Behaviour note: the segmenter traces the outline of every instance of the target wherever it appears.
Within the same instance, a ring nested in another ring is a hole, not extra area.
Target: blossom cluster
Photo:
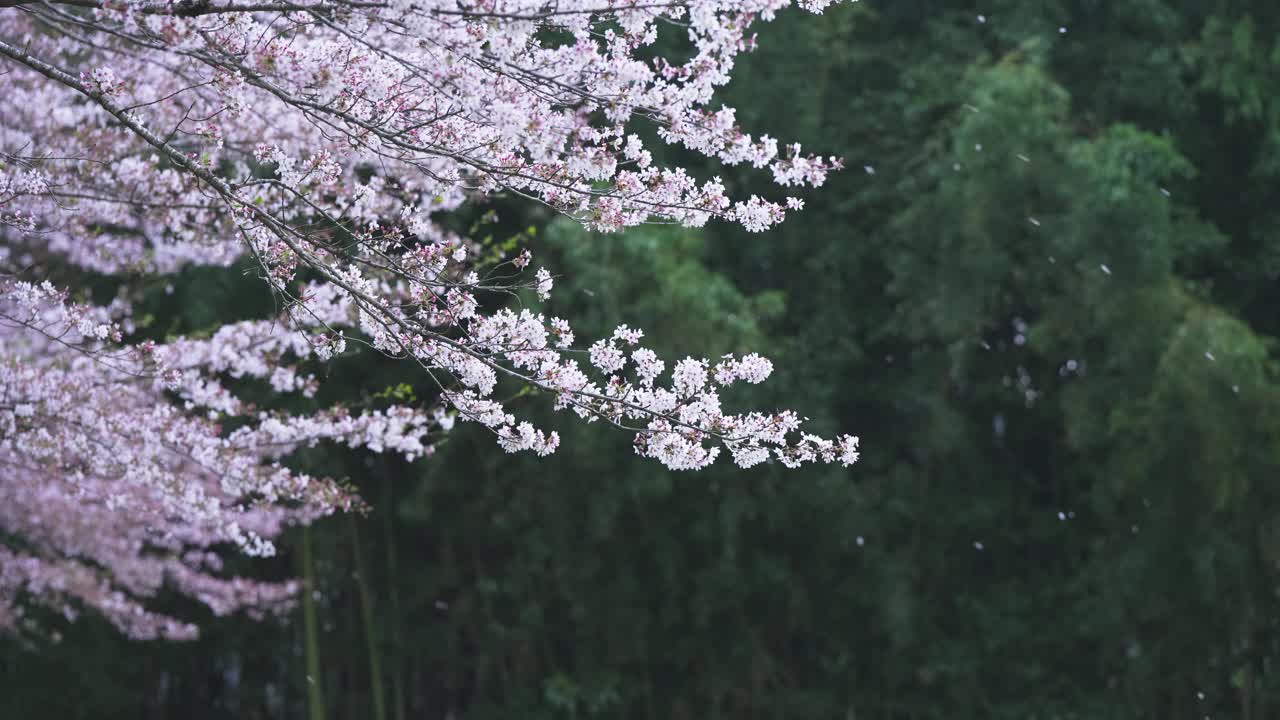
[[[282,392],[306,392],[312,381],[283,365],[282,358],[305,359],[310,347],[304,336],[281,322],[259,321],[226,326],[207,339],[180,338],[165,344],[117,342],[130,325],[127,318],[112,318],[113,310],[74,303],[50,284],[0,280],[0,442],[0,529],[23,540],[20,547],[2,549],[0,569],[0,624],[21,627],[22,609],[12,601],[31,597],[73,618],[83,605],[96,609],[133,637],[186,638],[196,632],[192,625],[147,610],[139,599],[153,595],[167,582],[221,614],[242,608],[260,612],[288,607],[295,585],[218,577],[216,558],[201,549],[229,542],[250,555],[273,555],[272,538],[285,527],[349,507],[357,500],[332,481],[292,471],[279,461],[296,447],[327,441],[417,457],[430,452],[429,432],[440,429],[440,415],[399,406],[356,412],[337,407],[303,417],[259,412],[230,392],[222,379],[255,378]],[[240,426],[227,432],[221,426],[234,422]]]
[[[642,346],[643,332],[624,326],[595,342],[579,343],[569,322],[500,299],[552,297],[556,277],[526,250],[513,258],[482,259],[476,242],[449,229],[445,214],[498,193],[526,197],[604,233],[656,220],[698,227],[715,218],[763,231],[804,206],[798,191],[819,186],[841,162],[739,127],[736,110],[714,100],[740,54],[753,45],[752,24],[770,20],[791,0],[373,0],[211,0],[194,4],[169,0],[18,0],[0,5],[0,63],[5,100],[0,109],[0,463],[9,479],[0,488],[0,536],[22,541],[0,545],[0,627],[24,628],[26,603],[40,603],[70,616],[94,608],[135,637],[189,637],[194,627],[148,609],[145,601],[167,583],[221,613],[241,608],[262,612],[287,607],[294,587],[223,576],[214,549],[228,542],[251,554],[271,554],[281,529],[356,503],[337,483],[290,469],[290,452],[323,441],[416,458],[431,454],[431,436],[461,419],[489,429],[504,452],[554,453],[560,437],[521,418],[497,393],[500,382],[523,384],[554,398],[555,408],[634,433],[636,453],[675,469],[700,469],[726,453],[739,465],[856,462],[857,437],[814,437],[793,411],[733,413],[722,409],[722,388],[765,381],[774,367],[760,355],[671,361]],[[278,316],[223,325],[208,337],[142,342],[131,318],[137,276],[174,274],[192,265],[226,267],[249,258],[284,308]],[[297,416],[260,410],[236,393],[244,382],[266,383],[276,394],[316,395],[319,365],[362,346],[413,363],[432,384],[440,405],[358,409],[334,406]],[[654,143],[677,145],[728,165],[751,165],[772,177],[779,197],[731,198],[723,182],[655,162]],[[55,267],[112,279],[121,293],[107,306],[73,302],[69,290],[45,279]],[[660,28],[683,29],[689,51],[677,61],[653,52]],[[802,9],[820,13],[832,0],[798,0]]]

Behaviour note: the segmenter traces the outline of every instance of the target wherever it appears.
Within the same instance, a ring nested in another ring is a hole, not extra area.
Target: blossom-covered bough
[[[291,470],[284,460],[300,446],[331,442],[418,457],[430,453],[433,436],[461,418],[490,428],[505,451],[553,452],[559,438],[517,418],[494,394],[501,378],[545,391],[561,409],[634,432],[636,452],[675,469],[701,469],[726,451],[738,465],[856,461],[857,438],[826,440],[803,432],[793,411],[732,414],[722,410],[717,388],[766,380],[773,366],[759,355],[667,362],[641,345],[642,331],[621,327],[608,337],[578,344],[568,323],[503,300],[525,292],[547,298],[555,281],[528,253],[482,262],[475,243],[448,230],[442,218],[467,202],[498,193],[522,196],[606,233],[653,220],[698,226],[717,218],[762,231],[804,204],[785,189],[818,186],[839,162],[740,131],[733,109],[712,104],[757,20],[769,20],[791,0],[347,0],[314,2],[199,0],[0,0],[0,603],[0,626],[24,631],[33,602],[67,614],[94,608],[133,637],[190,637],[196,628],[148,608],[145,600],[167,585],[221,612],[286,609],[295,587],[224,576],[215,547],[229,542],[252,554],[270,554],[280,529],[357,503],[338,483]],[[279,316],[223,326],[209,337],[141,342],[131,319],[132,278],[239,262],[248,257],[279,299]],[[264,411],[236,396],[239,380],[256,378],[280,394],[315,394],[319,364],[363,346],[417,364],[439,393],[434,407],[334,408],[303,416]],[[655,163],[645,143],[678,144],[729,165],[748,163],[772,175],[782,200],[728,198],[723,184]],[[72,300],[70,289],[48,279],[83,276],[114,279],[120,295],[105,307]],[[666,59],[653,49],[659,30],[688,38],[681,60]],[[831,0],[799,0],[816,13]]]

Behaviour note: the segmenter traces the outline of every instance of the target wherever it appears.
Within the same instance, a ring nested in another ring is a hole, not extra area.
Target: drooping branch
[[[291,451],[320,441],[419,458],[459,419],[486,427],[503,452],[553,453],[560,438],[517,417],[515,403],[498,400],[500,384],[535,390],[586,422],[600,421],[634,434],[636,453],[676,469],[701,469],[726,453],[740,466],[856,461],[858,438],[808,435],[793,411],[731,413],[722,408],[721,388],[766,380],[774,366],[758,354],[665,361],[640,344],[644,333],[623,325],[595,341],[578,342],[569,323],[523,304],[550,298],[556,278],[525,250],[492,258],[484,243],[451,230],[443,216],[490,195],[517,194],[605,232],[656,221],[698,226],[717,218],[762,231],[804,205],[798,197],[731,199],[720,179],[695,180],[685,168],[657,164],[648,143],[673,143],[727,164],[750,164],[769,173],[782,193],[819,185],[840,163],[739,129],[733,108],[712,106],[755,22],[790,4],[785,0],[645,2],[487,0],[471,9],[459,2],[133,2],[0,0],[5,16],[0,59],[7,95],[0,123],[0,464],[14,469],[12,513],[0,501],[0,536],[28,539],[0,560],[0,625],[12,626],[19,597],[65,608],[96,607],[133,636],[188,637],[192,628],[144,608],[165,581],[210,602],[217,612],[287,605],[288,585],[246,586],[218,574],[212,547],[225,542],[264,555],[281,529],[358,503],[340,484],[290,469]],[[208,337],[139,342],[131,318],[138,277],[170,276],[188,265],[227,266],[248,260],[280,302],[270,317],[222,325]],[[260,408],[240,397],[241,383],[267,384],[276,395],[315,398],[324,362],[363,347],[413,364],[431,392],[420,401],[383,408],[358,400],[295,414]],[[46,269],[60,264],[112,277],[120,297],[103,307],[70,301],[73,290],[46,281]],[[678,24],[691,41],[691,56],[678,64],[649,56],[658,28]],[[86,543],[93,527],[107,527],[109,556]],[[800,0],[806,9],[822,10],[826,0]]]

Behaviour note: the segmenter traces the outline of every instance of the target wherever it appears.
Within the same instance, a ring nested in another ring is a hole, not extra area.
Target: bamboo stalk
[[[308,709],[310,720],[325,720],[324,701],[321,682],[317,614],[314,600],[315,578],[312,556],[311,528],[305,525],[302,532],[301,558],[303,583],[302,594],[302,603],[304,619],[304,639]]]
[[[386,704],[382,670],[381,649],[373,616],[372,599],[367,576],[367,569],[360,540],[358,521],[354,515],[348,515],[351,531],[357,576],[357,582],[362,620],[368,655],[375,720],[386,720]]]

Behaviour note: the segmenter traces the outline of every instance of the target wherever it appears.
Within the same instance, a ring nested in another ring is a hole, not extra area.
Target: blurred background
[[[679,357],[759,350],[778,364],[771,382],[728,397],[735,406],[796,407],[822,431],[860,434],[864,458],[854,467],[670,473],[633,455],[628,435],[551,413],[544,397],[522,405],[565,439],[553,458],[505,456],[481,428],[459,425],[431,459],[410,465],[382,456],[317,448],[298,455],[301,467],[350,480],[373,507],[369,514],[335,517],[289,536],[278,559],[230,561],[242,573],[303,577],[311,590],[285,622],[209,617],[175,597],[165,602],[204,625],[202,640],[186,644],[126,642],[103,622],[85,617],[39,648],[0,640],[0,717],[17,718],[711,719],[1226,718],[1257,720],[1280,716],[1280,379],[1274,350],[1280,327],[1280,8],[1273,0],[862,0],[813,16],[791,10],[766,27],[725,94],[745,128],[845,158],[847,166],[778,229],[752,236],[721,223],[696,232],[662,226],[596,237],[522,202],[500,200],[457,222],[497,248],[518,239],[561,276],[548,311],[574,319],[583,338],[624,323],[647,330],[646,344]],[[242,273],[201,270],[154,291],[154,333],[197,333],[226,320],[269,314],[273,303]],[[428,392],[409,367],[367,355],[333,362],[323,401]],[[704,177],[721,173],[735,197],[770,190],[753,172],[694,165]]]

